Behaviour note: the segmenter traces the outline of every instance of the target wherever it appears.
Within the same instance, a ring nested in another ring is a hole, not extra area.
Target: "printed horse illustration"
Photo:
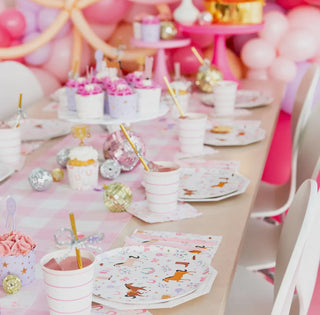
[[[128,283],[130,284],[125,284],[125,285],[128,290],[126,295],[125,296],[125,297],[129,297],[136,298],[137,296],[141,296],[144,292],[140,292],[141,290],[146,291],[145,287],[135,287],[134,288],[133,283]]]
[[[181,270],[176,270],[176,271],[173,276],[168,277],[163,279],[163,281],[167,282],[171,281],[175,281],[179,282],[184,280],[186,281],[190,281],[190,279],[182,279],[182,277],[186,274],[191,274],[192,272],[193,271]]]
[[[132,267],[132,265],[141,257],[137,256],[136,257],[134,256],[129,256],[129,258],[124,262],[114,264],[114,266],[123,266]]]

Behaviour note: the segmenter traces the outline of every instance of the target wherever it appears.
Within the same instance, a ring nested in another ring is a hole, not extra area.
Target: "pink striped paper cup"
[[[214,108],[215,114],[219,116],[224,116],[233,115],[235,108],[235,103],[238,83],[233,81],[222,80],[213,86]]]
[[[43,279],[45,286],[50,314],[55,315],[68,314],[87,315],[91,315],[91,309],[94,273],[95,257],[91,252],[85,250],[81,250],[81,257],[90,259],[93,263],[81,269],[67,270],[68,271],[50,269],[44,266],[47,262],[53,258],[57,259],[64,256],[67,252],[66,250],[59,250],[46,255],[39,261],[43,272]],[[74,257],[74,251],[69,255]]]
[[[167,213],[176,210],[177,206],[177,201],[178,197],[180,169],[179,165],[173,162],[157,161],[156,164],[162,166],[167,171],[145,171],[144,176],[144,181],[145,187],[146,197],[150,211],[158,213]]]
[[[205,132],[206,129],[207,115],[199,113],[186,113],[184,118],[179,117],[178,124],[178,131],[179,135],[180,149],[182,153],[199,154],[203,152]]]
[[[21,157],[21,137],[20,128],[10,128],[6,129],[0,129],[0,163],[4,163],[9,164],[15,167],[18,167]]]

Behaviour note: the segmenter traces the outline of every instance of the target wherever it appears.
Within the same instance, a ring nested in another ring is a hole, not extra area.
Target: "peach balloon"
[[[268,74],[266,69],[248,69],[246,77],[247,79],[260,80],[267,80],[268,78]]]
[[[279,55],[286,58],[296,62],[307,60],[315,56],[317,51],[316,37],[312,33],[307,30],[303,29],[290,29],[283,37],[279,43],[278,47]]]
[[[68,73],[70,70],[71,59],[72,47],[72,33],[62,38],[56,39],[52,41],[52,50],[51,55],[49,59],[42,67],[44,69],[55,76],[61,82],[66,82],[68,77]],[[82,56],[81,61],[81,74],[85,71],[87,65],[89,65],[91,60],[90,55],[90,50],[87,44],[83,42]]]
[[[42,88],[44,95],[44,96],[48,96],[52,94],[54,92],[61,87],[61,84],[57,78],[56,78],[51,74],[47,71],[43,69],[35,67],[29,67],[29,68],[36,77],[38,80]]]
[[[263,30],[259,32],[259,36],[267,41],[276,47],[278,43],[287,31],[289,26],[288,20],[284,14],[278,11],[272,11],[265,14],[264,15],[264,26]]]
[[[297,68],[296,63],[290,60],[283,57],[277,57],[273,62],[268,71],[270,78],[286,82],[289,82],[294,79],[297,73]]]
[[[115,47],[119,47],[119,45],[125,45],[127,50],[135,47],[131,45],[130,41],[133,36],[133,28],[132,23],[121,22],[112,34],[108,41],[108,44]]]
[[[275,49],[270,43],[263,39],[258,38],[252,39],[247,42],[243,47],[241,53],[241,58],[245,65],[250,68],[257,69],[265,69],[269,67],[272,63],[276,55]]]
[[[113,24],[101,24],[91,23],[90,26],[95,33],[103,40],[105,41],[109,39],[115,30],[117,26],[117,23]]]

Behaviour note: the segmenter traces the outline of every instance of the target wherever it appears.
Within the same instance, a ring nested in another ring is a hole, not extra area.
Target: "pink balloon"
[[[233,47],[233,51],[238,55],[240,55],[242,49],[246,42],[247,42],[252,39],[257,38],[257,34],[256,33],[252,33],[250,34],[245,34],[235,35],[232,37]]]
[[[5,3],[2,1],[0,1],[0,13],[6,9]]]
[[[302,29],[292,29],[287,32],[283,37],[279,43],[278,47],[279,55],[286,58],[296,62],[307,60],[315,56],[317,49],[316,40],[313,34],[306,30]]]
[[[72,36],[72,32],[65,37],[56,39],[52,41],[52,50],[51,55],[49,59],[42,67],[44,69],[48,71],[56,77],[61,82],[66,82],[68,78],[68,73],[71,68],[71,61],[72,43],[73,39]],[[81,72],[85,71],[87,65],[89,65],[91,59],[90,56],[90,50],[87,44],[83,43],[82,57],[81,62]]]
[[[29,67],[30,71],[31,70],[38,80],[42,88],[44,95],[44,96],[48,96],[52,94],[54,92],[61,87],[61,83],[51,74],[47,71],[43,69],[35,67]]]
[[[41,65],[47,61],[48,60],[51,53],[51,48],[52,50],[51,44],[49,41],[48,43],[44,45],[35,51],[30,54],[25,56],[24,58],[26,63],[30,65],[37,65],[35,66]],[[23,42],[24,43],[31,41],[40,35],[40,33],[38,32],[33,32],[24,37]]]
[[[297,68],[296,63],[290,60],[283,57],[276,57],[269,69],[269,74],[270,78],[286,82],[289,82],[294,79],[297,73]]]
[[[59,13],[59,10],[50,8],[44,8],[39,12],[37,21],[40,31],[44,31],[46,29],[54,22],[56,18]],[[71,23],[69,20],[58,33],[55,38],[60,38],[65,36],[69,31],[71,27]]]
[[[264,20],[265,24],[263,30],[259,32],[259,36],[269,42],[275,47],[287,31],[289,26],[289,24],[285,14],[282,13],[277,11],[273,11],[266,13],[264,16]]]
[[[304,4],[304,0],[276,0],[276,3],[283,7],[285,9],[291,9],[300,5]]]
[[[85,16],[89,22],[103,24],[113,24],[118,22],[125,16],[127,11],[130,9],[131,3],[127,0],[116,0],[116,4],[114,0],[101,0],[83,10]]]
[[[287,12],[286,11],[284,8],[279,5],[275,3],[269,2],[271,3],[266,3],[263,8],[263,12],[264,14],[271,11],[277,11],[283,13]]]
[[[24,30],[24,35],[26,35],[33,32],[38,31],[37,24],[37,12],[25,9],[23,12],[26,24],[25,31]]]
[[[249,69],[247,72],[246,77],[247,79],[260,80],[267,80],[268,78],[268,74],[266,69]]]
[[[190,39],[191,37],[191,42],[193,46],[197,46],[201,48],[205,48],[213,44],[213,36],[210,34],[202,34],[200,37],[199,34],[189,34]]]
[[[11,45],[11,41],[12,41],[11,37],[8,31],[4,28],[0,26],[0,47],[9,47]]]
[[[17,6],[20,10],[24,11],[25,10],[30,10],[35,12],[39,12],[41,8],[43,8],[42,6],[35,3],[29,0],[16,0]]]
[[[155,6],[146,4],[134,3],[133,3],[129,9],[124,17],[124,21],[130,23],[134,22],[135,21],[137,17],[141,16],[143,14],[153,15],[157,15],[158,13],[158,11]]]
[[[244,63],[250,68],[257,69],[265,69],[269,67],[272,63],[276,55],[274,47],[268,42],[263,39],[258,38],[252,39],[247,42],[243,47],[241,54],[241,58]]]
[[[13,40],[11,43],[10,47],[12,47],[16,46],[21,45],[21,40]],[[10,59],[10,60],[22,63],[24,63],[24,58],[22,57],[20,58]]]
[[[7,9],[4,11],[0,13],[0,25],[8,31],[10,35],[13,39],[17,39],[23,35],[25,30],[26,24],[24,16],[19,10],[12,8],[11,9]]]
[[[320,39],[319,35],[320,29],[320,10],[315,7],[305,5],[295,8],[288,12],[287,17],[289,24],[289,29],[303,29],[307,30],[314,35],[316,40],[317,46],[317,51],[320,51]]]
[[[90,23],[90,26],[95,33],[103,40],[105,41],[108,40],[113,33],[117,26],[117,23],[113,24],[107,24],[109,25],[102,24],[98,24]]]
[[[190,46],[187,47],[179,48],[174,52],[172,56],[172,60],[173,64],[176,62],[180,62],[181,74],[193,74],[197,72],[200,66],[199,62],[193,53]],[[196,47],[200,55],[203,56],[203,54],[200,48]]]

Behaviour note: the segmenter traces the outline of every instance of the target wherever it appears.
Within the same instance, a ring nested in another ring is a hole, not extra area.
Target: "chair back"
[[[299,144],[300,135],[309,117],[315,94],[317,85],[320,77],[320,66],[314,63],[310,65],[303,77],[298,88],[295,99],[291,116],[291,130],[293,138],[292,143],[292,153],[296,150]]]
[[[314,249],[314,245],[318,237],[315,240],[316,234],[320,237],[318,224],[319,218],[319,196],[317,192],[317,185],[314,180],[308,179],[300,186],[295,195],[285,220],[282,228],[278,246],[276,262],[274,288],[275,301],[271,315],[285,315],[289,314],[293,299],[294,292],[296,287],[300,304],[300,315],[305,315],[310,303],[315,283],[315,279],[309,283],[305,282],[311,279],[312,275],[316,279],[319,261],[319,249],[317,249],[314,255],[310,255],[310,251]],[[301,312],[301,304],[305,308]],[[306,277],[306,280],[302,278]]]
[[[14,115],[17,111],[19,100],[19,94],[22,93],[23,94],[22,103],[24,108],[25,108],[43,97],[43,93],[42,88],[38,80],[35,76],[30,69],[20,63],[13,61],[4,61],[0,63],[0,120],[5,120],[9,118]]]
[[[302,131],[299,146],[297,160],[297,165],[296,182],[297,186],[301,185],[303,181],[309,178],[316,179],[318,174],[320,170],[320,125],[320,102],[317,102],[313,107],[311,113],[305,126]]]

